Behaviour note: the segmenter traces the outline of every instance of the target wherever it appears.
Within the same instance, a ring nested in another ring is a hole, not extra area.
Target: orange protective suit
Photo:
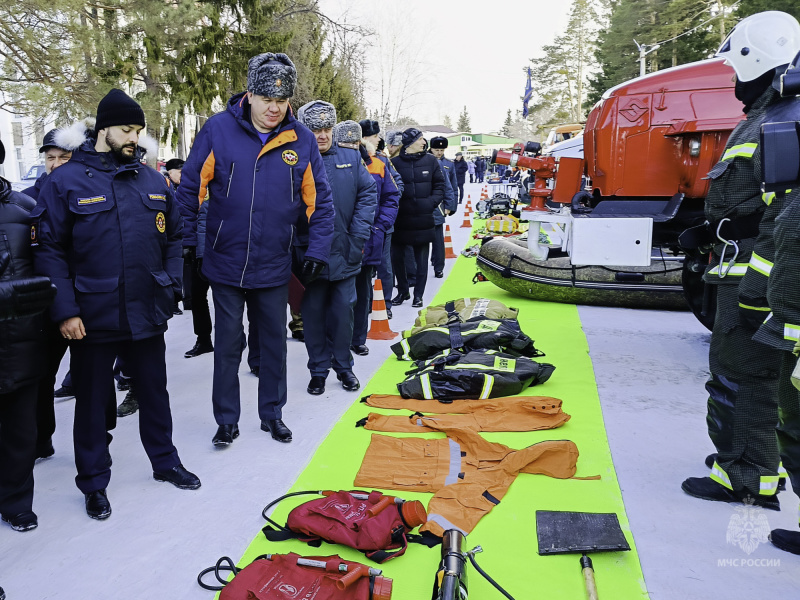
[[[406,491],[434,492],[434,496],[428,506],[428,522],[419,529],[440,536],[448,529],[456,528],[467,534],[471,532],[480,519],[499,503],[519,473],[542,474],[561,479],[574,477],[579,452],[575,444],[567,440],[541,442],[520,450],[515,450],[501,444],[488,442],[476,431],[467,427],[444,427],[427,417],[423,417],[426,426],[433,430],[445,433],[447,438],[430,439],[418,438],[397,438],[372,433],[371,442],[354,483],[361,488],[373,488]]]
[[[540,396],[517,396],[480,400],[455,400],[450,403],[441,403],[434,400],[423,400],[405,399],[396,395],[384,395],[374,394],[366,398],[366,404],[375,408],[404,409],[415,411],[412,415],[389,415],[370,413],[366,419],[357,423],[369,430],[389,432],[409,432],[414,433],[435,431],[426,425],[420,413],[435,413],[442,416],[429,417],[441,427],[457,427],[464,426],[478,431],[495,432],[520,432],[558,428],[569,420],[570,416],[562,411],[562,401],[556,398]]]

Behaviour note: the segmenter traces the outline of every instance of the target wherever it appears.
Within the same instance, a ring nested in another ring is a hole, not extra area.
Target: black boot
[[[122,403],[117,408],[117,415],[119,418],[131,415],[138,411],[139,406],[133,390],[132,389],[128,391]]]
[[[791,531],[783,529],[776,529],[771,531],[769,538],[773,545],[782,550],[798,555],[800,555],[800,531]]]
[[[780,503],[776,495],[767,496],[763,495],[758,495],[754,496],[750,494],[745,490],[741,491],[732,491],[708,477],[697,478],[696,476],[685,480],[682,484],[682,490],[691,496],[710,501],[718,501],[732,503],[738,503],[753,504],[767,509],[780,511]]]
[[[307,387],[307,393],[314,395],[320,395],[324,393],[325,389],[325,378],[321,376],[312,376],[309,383]]]
[[[360,383],[356,376],[351,372],[343,372],[338,374],[337,373],[337,377],[342,384],[342,387],[347,391],[357,391],[360,387]]]
[[[85,499],[86,511],[89,517],[98,520],[103,520],[109,517],[112,511],[110,503],[107,497],[106,489],[102,489],[89,493],[85,494]]]
[[[210,339],[200,340],[202,339],[198,338],[193,348],[184,353],[184,358],[191,358],[207,353],[213,352],[213,345]]]
[[[220,425],[215,435],[212,439],[212,444],[216,447],[225,447],[231,445],[232,443],[239,435],[238,425],[233,424],[231,425]]]
[[[288,443],[292,441],[292,433],[289,429],[283,422],[281,419],[274,419],[270,420],[261,421],[261,428],[263,431],[271,433],[272,438],[283,443]]]
[[[182,464],[179,464],[168,471],[162,472],[153,472],[153,476],[156,481],[164,482],[168,482],[180,489],[194,490],[199,488],[201,485],[199,478],[194,474],[185,469]]]
[[[391,303],[392,305],[397,306],[401,305],[405,300],[409,300],[410,298],[410,294],[408,293],[399,293],[392,299]]]

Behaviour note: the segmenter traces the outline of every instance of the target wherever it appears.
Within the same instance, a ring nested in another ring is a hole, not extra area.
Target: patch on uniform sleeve
[[[162,194],[148,194],[149,199],[152,200],[166,202],[166,195]]]
[[[493,367],[496,370],[506,372],[514,372],[516,365],[516,360],[507,358],[495,357]]]
[[[161,233],[165,233],[166,225],[165,216],[163,212],[158,212],[155,219],[157,230]]]
[[[77,199],[77,205],[88,205],[107,201],[107,198],[104,194],[103,196],[99,196],[80,198]]]
[[[282,158],[285,163],[291,166],[296,165],[299,159],[297,153],[292,150],[285,150],[282,154]]]
[[[34,225],[31,225],[30,237],[31,241],[31,246],[38,246],[38,230],[36,224],[32,224]]]
[[[353,166],[352,163],[348,163],[344,164],[337,164],[336,167],[337,169],[341,169],[350,168]]]

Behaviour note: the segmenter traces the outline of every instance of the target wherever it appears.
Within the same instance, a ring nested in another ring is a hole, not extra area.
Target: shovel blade
[[[538,554],[543,555],[574,553],[589,553],[613,551],[629,551],[630,547],[621,529],[617,515],[613,513],[593,513],[550,511],[536,511]]]

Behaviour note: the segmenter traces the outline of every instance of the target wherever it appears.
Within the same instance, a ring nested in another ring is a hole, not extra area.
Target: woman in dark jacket
[[[430,244],[434,241],[435,229],[433,210],[444,200],[445,190],[444,176],[437,160],[434,156],[425,152],[427,144],[420,131],[415,128],[409,128],[402,133],[402,149],[393,162],[404,183],[404,187],[400,201],[392,244],[392,265],[396,276],[398,293],[392,301],[393,306],[400,305],[410,297],[404,259],[405,246],[412,246],[417,269],[412,307],[423,307],[422,299],[426,285]]]
[[[31,245],[36,243],[38,233],[31,213],[37,204],[32,198],[14,191],[5,179],[0,178],[0,516],[15,530],[24,531],[36,528],[38,521],[32,510],[33,492],[33,470],[36,453],[37,430],[36,415],[38,381],[42,374],[42,363],[40,359],[44,345],[43,312],[56,294],[47,278],[33,276]],[[0,141],[0,165],[5,154]]]

